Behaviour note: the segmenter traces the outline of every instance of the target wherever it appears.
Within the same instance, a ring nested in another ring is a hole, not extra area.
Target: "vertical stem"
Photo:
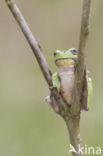
[[[85,61],[86,55],[86,51],[85,51],[87,44],[89,33],[89,24],[90,16],[91,4],[92,0],[82,0],[83,2],[82,12],[81,25],[80,37],[78,51],[78,59],[76,71],[75,78],[75,84],[73,97],[71,109],[71,113],[74,115],[80,114],[81,106],[81,100],[83,85],[84,72],[86,65]]]
[[[70,143],[77,152],[78,152],[78,146],[82,147],[81,143],[80,130],[80,116],[73,116],[65,118],[65,121],[67,126],[70,139]],[[72,151],[72,156],[83,156],[83,154],[81,153],[73,153]]]
[[[88,38],[90,30],[89,29],[90,13],[91,8],[91,4],[92,0],[83,0],[82,14],[81,23],[81,28],[80,37],[78,51],[79,51],[78,56],[78,64],[77,71],[78,77],[77,77],[79,82],[81,81],[82,83],[83,78],[85,65],[86,51],[85,51],[86,49]]]

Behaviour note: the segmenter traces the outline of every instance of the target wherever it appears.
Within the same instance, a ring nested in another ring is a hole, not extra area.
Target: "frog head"
[[[78,55],[76,54],[78,53],[76,49],[75,48],[71,48],[68,50],[63,50],[65,51],[58,50],[57,49],[54,53],[55,62],[58,67],[70,66],[74,65],[77,60]]]

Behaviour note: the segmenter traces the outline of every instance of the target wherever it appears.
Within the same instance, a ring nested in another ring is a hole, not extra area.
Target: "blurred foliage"
[[[54,156],[58,155],[61,156],[68,155],[69,146],[69,142],[68,133],[64,121],[58,116],[53,112],[49,105],[46,104],[45,99],[46,95],[48,95],[48,87],[45,81],[39,68],[36,60],[30,48],[16,23],[6,5],[4,1],[0,1],[0,63],[0,73],[1,77],[0,86],[0,155],[3,156],[29,156],[27,155],[34,156],[43,156],[47,155],[50,156]],[[32,31],[42,46],[44,54],[53,73],[56,69],[55,65],[53,61],[53,51],[57,49],[67,49],[71,47],[78,47],[81,14],[82,0],[77,1],[75,0],[58,0],[44,0],[32,1],[34,0],[24,1],[22,0],[17,2]],[[86,144],[89,146],[98,146],[102,147],[103,139],[102,133],[103,129],[102,111],[103,107],[102,105],[103,93],[103,72],[102,67],[103,63],[102,59],[103,55],[102,48],[103,50],[103,30],[103,22],[102,18],[103,10],[103,0],[93,1],[92,11],[91,18],[91,32],[88,46],[87,51],[87,59],[88,69],[90,69],[91,73],[94,83],[94,97],[92,107],[90,111],[82,113],[81,128],[82,139],[84,145]]]

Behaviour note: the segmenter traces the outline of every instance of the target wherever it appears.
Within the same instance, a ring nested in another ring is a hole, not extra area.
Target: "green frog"
[[[58,71],[52,75],[53,87],[57,88],[57,89],[62,96],[65,102],[70,106],[71,106],[73,91],[74,87],[75,75],[76,64],[77,66],[78,53],[77,49],[73,48],[68,49],[70,50],[63,50],[65,51],[57,50],[55,51],[54,54],[55,63],[58,68]],[[92,100],[93,89],[92,84],[92,79],[88,76],[88,72],[86,72],[87,74],[86,73],[87,89],[87,96],[85,97],[86,99],[86,108],[84,108],[88,110],[90,108]]]

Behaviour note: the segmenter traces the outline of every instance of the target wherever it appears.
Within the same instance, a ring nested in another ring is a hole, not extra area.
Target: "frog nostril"
[[[54,56],[56,56],[56,52],[54,52]]]

